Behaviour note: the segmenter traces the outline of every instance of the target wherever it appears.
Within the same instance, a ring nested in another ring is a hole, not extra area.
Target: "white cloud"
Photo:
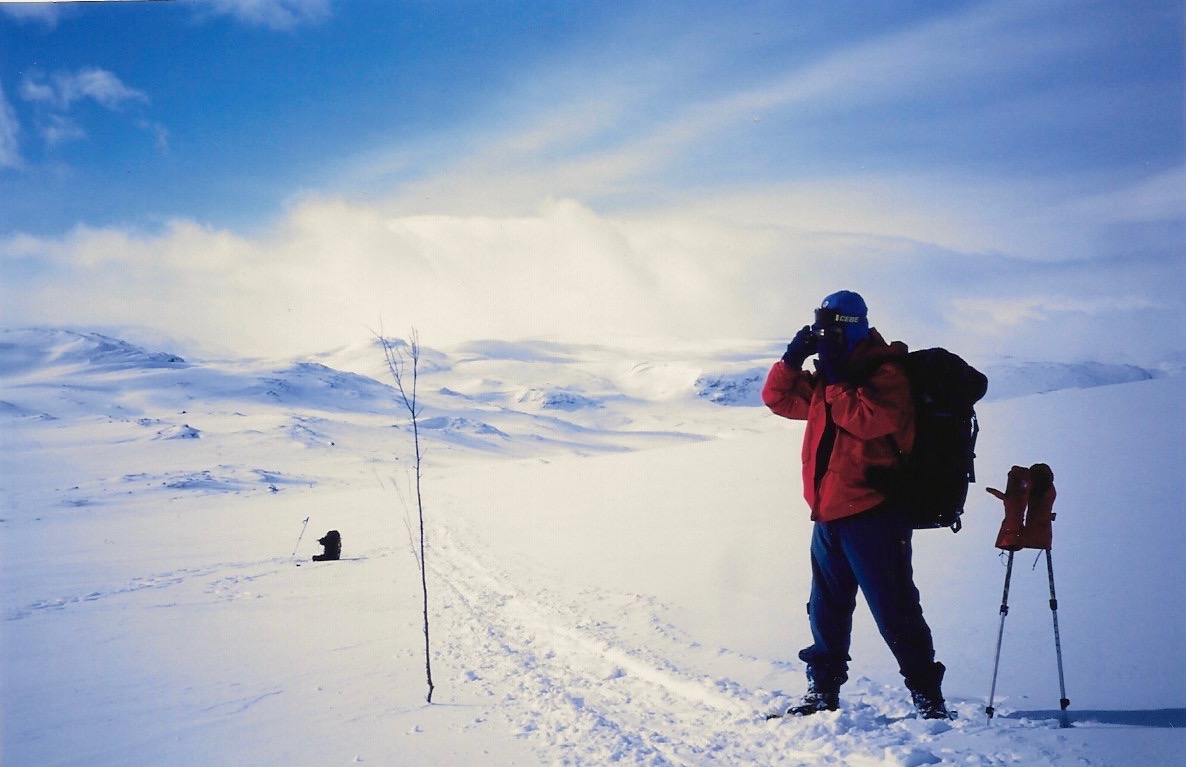
[[[52,2],[2,2],[0,6],[0,12],[22,23],[29,22],[39,23],[48,28],[55,27],[60,17],[60,5]]]
[[[122,82],[111,72],[97,68],[86,68],[71,76],[66,75],[57,77],[59,92],[67,102],[81,98],[90,98],[109,109],[118,109],[124,101],[148,101],[147,95],[140,91],[129,87]]]
[[[21,95],[24,100],[32,102],[54,103],[56,99],[56,95],[52,86],[46,83],[35,80],[28,76],[22,82],[21,91]]]
[[[0,168],[11,168],[20,167],[22,163],[19,146],[20,124],[14,109],[5,95],[2,83],[0,83]]]
[[[37,70],[26,74],[21,84],[20,94],[23,99],[37,107],[35,124],[46,144],[51,147],[70,141],[80,141],[88,136],[78,116],[77,105],[88,100],[112,112],[123,112],[127,104],[148,104],[150,100],[147,94],[126,84],[112,72],[98,67],[85,67],[74,72],[61,71],[48,75]],[[168,129],[161,124],[141,117],[136,119],[135,124],[152,136],[157,149],[164,151],[168,144]]]
[[[247,24],[281,31],[292,29],[304,24],[314,23],[327,17],[330,12],[330,0],[210,0],[200,11],[227,15]]]
[[[222,344],[239,354],[282,355],[322,351],[360,340],[381,323],[390,332],[416,326],[430,345],[479,338],[551,337],[563,340],[608,341],[629,336],[707,339],[786,337],[807,321],[821,296],[844,287],[865,294],[875,326],[916,346],[947,345],[971,356],[1004,352],[1056,359],[1126,355],[1144,361],[1182,343],[1183,300],[1162,286],[1182,284],[1182,260],[1041,263],[954,251],[903,238],[808,231],[767,222],[763,227],[689,211],[604,217],[570,200],[552,200],[527,215],[392,215],[378,206],[351,204],[339,199],[309,199],[294,207],[271,233],[245,237],[179,220],[156,234],[114,229],[79,229],[61,238],[14,237],[0,242],[0,260],[6,279],[0,290],[0,324],[60,324],[88,326],[148,326],[160,333]]]
[[[915,166],[908,171],[867,173],[856,164],[767,183],[745,178],[698,185],[695,173],[685,192],[666,175],[673,168],[687,170],[691,154],[709,155],[757,129],[752,117],[824,101],[833,104],[882,99],[940,79],[978,81],[1004,62],[1043,60],[1046,43],[1025,35],[1027,3],[995,4],[842,50],[741,90],[719,89],[693,103],[667,93],[688,86],[675,76],[662,84],[631,79],[628,60],[603,81],[596,66],[574,81],[562,66],[501,105],[474,136],[459,131],[362,156],[339,186],[371,194],[366,203],[330,195],[298,201],[267,235],[248,237],[178,221],[159,233],[82,229],[62,238],[12,238],[0,244],[6,272],[0,322],[151,325],[168,334],[221,340],[241,353],[292,353],[322,350],[354,341],[382,322],[388,330],[418,326],[428,344],[484,337],[550,336],[599,341],[616,335],[776,338],[793,334],[823,295],[844,287],[865,293],[876,325],[913,345],[945,344],[966,353],[1030,353],[1048,359],[1116,353],[1143,354],[1182,342],[1183,301],[1165,290],[1186,281],[1180,252],[1161,242],[1110,241],[1129,224],[1184,220],[1179,170],[1152,170],[1146,179],[1118,182],[1073,174],[967,173]],[[26,78],[25,97],[51,107],[87,98],[109,107],[148,99],[116,80],[93,77],[67,88],[57,78]],[[220,11],[279,28],[329,11],[327,4],[222,3]],[[143,120],[138,125],[167,143],[166,129]]]
[[[331,0],[206,0],[192,4],[194,12],[200,16],[219,15],[229,16],[245,24],[281,31],[290,30],[305,24],[315,23],[329,16],[331,7]],[[56,27],[61,18],[62,4],[51,0],[33,0],[29,2],[13,2],[9,0],[0,0],[0,12],[22,23],[37,23],[51,29]]]
[[[40,74],[25,75],[21,91],[22,97],[27,101],[47,104],[55,109],[63,111],[69,110],[75,102],[85,99],[90,99],[110,110],[117,110],[126,102],[131,101],[148,103],[147,94],[128,86],[110,71],[95,67],[87,67],[74,72],[56,72],[48,81]]]
[[[69,141],[82,140],[86,138],[86,132],[76,121],[64,115],[52,114],[46,118],[45,122],[41,127],[41,132],[46,143],[52,146]]]
[[[1016,296],[993,298],[968,299],[961,303],[959,324],[969,326],[974,322],[994,327],[1001,332],[1016,332],[1025,325],[1042,322],[1065,315],[1101,316],[1118,312],[1137,312],[1164,309],[1169,307],[1157,303],[1147,296],[1105,296],[1095,300],[1076,296],[1060,295],[1057,291],[1050,293],[1033,293],[1022,287]]]
[[[436,342],[486,337],[552,336],[588,340],[630,334],[686,336],[748,334],[749,312],[736,312],[737,294],[713,287],[718,268],[663,246],[650,256],[635,245],[655,246],[661,236],[634,225],[602,218],[570,201],[554,201],[533,215],[513,217],[414,216],[390,218],[373,209],[313,199],[294,209],[281,227],[268,237],[253,240],[179,221],[156,235],[109,229],[78,229],[63,239],[16,237],[0,244],[7,279],[0,319],[3,323],[149,325],[162,332],[215,339],[252,354],[321,350],[357,340],[381,322],[388,328],[418,327]]]
[[[159,151],[163,152],[167,150],[169,145],[169,130],[160,123],[143,119],[137,120],[137,126],[144,130],[153,137],[155,146]]]
[[[768,135],[752,118],[849,107],[855,110],[932,90],[955,90],[1043,69],[1091,34],[1079,25],[1055,35],[1036,33],[1067,9],[1061,0],[1038,3],[1012,1],[983,4],[802,60],[764,79],[691,84],[681,77],[685,55],[701,41],[684,39],[674,49],[633,55],[661,59],[670,52],[679,65],[641,66],[627,53],[598,69],[584,60],[552,62],[532,81],[517,87],[473,136],[460,131],[425,141],[426,145],[368,153],[338,180],[338,188],[365,189],[373,197],[389,194],[392,214],[430,213],[515,215],[531,211],[549,197],[573,198],[604,212],[681,206],[762,226],[773,224],[814,231],[902,237],[961,251],[1003,253],[1039,260],[1078,258],[1099,251],[1102,228],[1117,220],[1119,209],[1089,211],[1081,199],[1088,194],[1132,200],[1129,190],[1109,190],[1100,178],[1077,177],[1069,171],[1035,175],[1022,164],[949,167],[923,151],[924,159],[900,165],[867,172],[854,160],[831,156],[826,165],[801,172],[786,158],[796,153],[794,131]],[[691,158],[731,158],[746,153],[782,166],[776,183],[758,179],[760,167],[731,171],[727,162],[702,177]],[[1156,190],[1168,201],[1170,184],[1163,183]],[[858,112],[852,118],[862,125],[869,119]]]
[[[1186,219],[1186,168],[1180,167],[1140,178],[1127,186],[1089,195],[1080,199],[1075,199],[1063,206],[1067,213],[1088,218],[1128,222],[1142,222]]]

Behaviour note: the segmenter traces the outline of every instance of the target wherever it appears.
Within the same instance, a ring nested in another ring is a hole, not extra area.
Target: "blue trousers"
[[[923,615],[919,593],[913,581],[912,558],[912,527],[904,510],[889,504],[848,518],[815,524],[811,543],[812,587],[808,610],[814,643],[798,655],[807,665],[809,678],[820,690],[835,691],[846,681],[857,590],[861,591],[880,632],[895,657],[909,689],[924,689],[937,682],[932,635]]]

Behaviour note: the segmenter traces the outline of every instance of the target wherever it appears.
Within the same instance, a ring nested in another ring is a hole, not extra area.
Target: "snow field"
[[[754,367],[752,359],[659,360],[664,384],[623,394],[624,351],[486,344],[434,355],[424,388],[428,411],[444,428],[428,431],[428,528],[435,704],[426,707],[418,578],[409,538],[408,435],[383,383],[362,378],[363,351],[341,367],[328,355],[317,363],[183,363],[124,344],[41,331],[8,338],[0,353],[2,512],[0,516],[0,701],[0,755],[4,764],[386,764],[1175,765],[1183,762],[1183,612],[1172,596],[1182,592],[1182,378],[1170,377],[984,403],[978,469],[963,533],[918,532],[915,571],[959,720],[929,723],[915,719],[893,663],[861,605],[855,626],[852,676],[839,711],[805,720],[764,720],[803,691],[798,649],[810,641],[803,607],[809,586],[806,515],[797,480],[801,427],[751,407],[718,405],[697,393],[704,371]],[[1054,554],[1073,729],[1056,728],[1057,686],[1044,564],[1031,572],[1032,551],[1017,554],[993,724],[984,718],[1004,570],[992,543],[1002,514],[983,486],[1002,483],[1009,464],[1050,462],[1059,492]],[[343,531],[343,562],[311,563],[316,538],[332,527]],[[571,411],[516,397],[529,390],[576,393]],[[504,437],[472,431],[454,418],[495,427]],[[311,520],[295,557],[291,556],[305,516]]]

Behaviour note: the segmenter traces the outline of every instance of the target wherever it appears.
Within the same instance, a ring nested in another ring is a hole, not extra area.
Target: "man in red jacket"
[[[777,415],[807,422],[802,451],[804,496],[815,524],[810,548],[813,577],[808,609],[814,644],[798,653],[807,666],[808,690],[801,703],[786,713],[801,716],[838,708],[840,686],[847,680],[852,621],[858,588],[862,592],[879,629],[895,657],[917,709],[924,718],[949,718],[940,687],[945,667],[936,661],[931,632],[924,618],[912,570],[912,526],[906,509],[887,495],[887,481],[914,443],[914,412],[909,383],[901,360],[908,350],[900,341],[888,345],[877,330],[869,327],[865,301],[855,292],[841,291],[826,297],[817,311],[814,325],[802,328],[770,371],[762,393],[764,403]],[[802,370],[805,360],[818,354],[815,373]]]

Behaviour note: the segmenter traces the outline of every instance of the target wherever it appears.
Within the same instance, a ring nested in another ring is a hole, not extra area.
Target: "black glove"
[[[815,353],[818,345],[816,336],[812,332],[810,326],[804,326],[795,336],[782,357],[782,361],[792,369],[801,370],[804,362],[810,356]]]
[[[846,342],[843,333],[833,332],[828,332],[818,341],[819,364],[818,368],[827,384],[846,383],[849,378],[847,370],[849,355]]]

